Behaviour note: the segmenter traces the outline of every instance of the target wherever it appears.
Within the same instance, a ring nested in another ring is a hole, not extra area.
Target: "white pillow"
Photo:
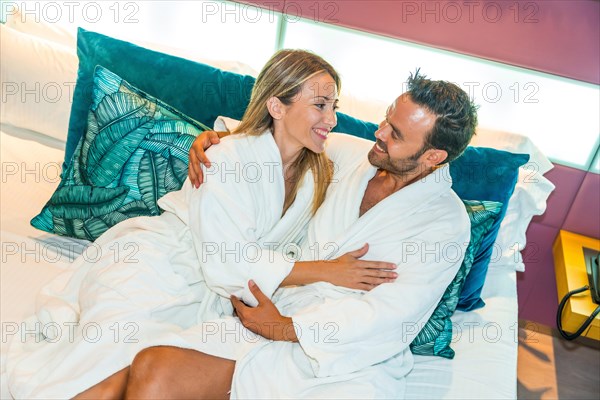
[[[59,140],[66,141],[73,93],[77,76],[78,61],[75,51],[65,46],[0,25],[0,45],[3,55],[0,65],[0,79],[2,90],[2,108],[0,112],[0,122],[6,123],[50,136]]]
[[[529,162],[525,165],[530,170],[539,172],[542,175],[552,169],[553,165],[549,160],[529,138],[519,134],[513,133],[478,127],[476,132],[469,145],[479,147],[489,147],[514,153],[529,154],[530,158]]]
[[[543,214],[546,209],[547,198],[555,187],[548,179],[542,176],[554,167],[548,159],[529,138],[518,134],[482,128],[478,128],[477,133],[469,145],[481,147],[490,147],[515,153],[530,154],[530,161],[519,169],[518,180],[513,193],[509,200],[506,214],[502,222],[495,244],[489,267],[513,267],[522,272],[525,268],[521,254],[526,245],[526,231],[533,216]]]
[[[74,88],[77,78],[78,60],[74,41],[71,43],[58,33],[61,29],[44,24],[20,23],[20,15],[16,14],[7,20],[20,31],[0,24],[1,32],[1,46],[3,53],[0,76],[2,91],[2,108],[0,112],[0,122],[35,131],[66,142]],[[210,60],[195,60],[228,71],[256,76],[256,71],[242,63],[234,61]],[[168,48],[150,44],[145,47],[164,52]],[[51,41],[62,38],[70,47]],[[184,56],[183,51],[170,51],[172,55]],[[31,25],[41,25],[34,29]]]
[[[515,189],[510,199],[505,217],[502,222],[495,244],[489,267],[513,267],[518,271],[522,272],[526,269],[520,252],[526,247],[526,232],[531,219],[536,215],[545,213],[548,197],[555,187],[552,183],[539,172],[534,172],[520,167],[518,179]]]

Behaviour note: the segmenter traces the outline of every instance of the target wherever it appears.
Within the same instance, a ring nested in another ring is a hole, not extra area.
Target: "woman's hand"
[[[252,279],[249,282],[249,289],[258,301],[258,305],[253,308],[246,305],[238,298],[232,294],[230,299],[236,314],[243,326],[251,331],[268,339],[276,341],[282,341],[299,342],[295,332],[292,319],[281,315],[279,311],[273,303],[259,288]]]
[[[189,160],[188,175],[193,186],[197,188],[203,183],[203,174],[200,165],[204,164],[207,168],[211,166],[210,161],[205,154],[205,150],[212,146],[213,144],[217,144],[220,142],[220,138],[229,134],[229,132],[204,131],[199,135],[197,136],[192,145],[189,152]]]
[[[330,261],[325,261],[321,271],[323,275],[321,280],[334,284],[334,285],[363,290],[370,290],[383,283],[394,282],[398,275],[396,272],[390,271],[397,268],[396,264],[383,262],[360,260],[368,251],[368,244],[365,244],[362,248],[345,254],[338,258]]]

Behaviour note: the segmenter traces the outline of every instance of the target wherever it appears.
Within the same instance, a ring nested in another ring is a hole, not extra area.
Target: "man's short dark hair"
[[[436,81],[428,79],[424,75],[420,75],[418,68],[414,75],[411,73],[408,80],[408,94],[413,102],[426,108],[437,116],[434,126],[425,141],[425,147],[444,150],[449,154],[445,162],[449,162],[459,157],[469,144],[477,126],[477,106],[472,102],[467,93],[454,83],[443,81]]]

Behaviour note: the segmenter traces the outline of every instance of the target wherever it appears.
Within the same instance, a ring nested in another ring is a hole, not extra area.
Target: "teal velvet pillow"
[[[197,121],[211,127],[218,116],[224,116],[240,120],[249,102],[251,91],[255,81],[253,77],[228,72],[203,64],[143,48],[130,43],[79,28],[77,40],[77,49],[79,64],[77,83],[74,90],[65,155],[65,166],[70,165],[72,155],[87,126],[87,114],[92,101],[92,88],[94,68],[98,65],[104,66],[136,87],[167,103]],[[377,125],[355,119],[338,112],[338,125],[334,131],[344,132],[373,140]]]
[[[468,147],[460,157],[450,163],[450,174],[452,178],[452,188],[461,199],[475,199],[501,202],[503,205],[499,217],[489,231],[484,237],[479,250],[475,256],[472,269],[466,279],[459,301],[457,309],[463,311],[468,311],[483,307],[485,304],[480,296],[485,280],[495,241],[507,209],[509,200],[514,190],[518,177],[519,167],[527,163],[530,155],[524,154],[516,154],[491,148],[475,147]]]
[[[454,279],[447,288],[432,315],[409,347],[414,354],[420,355],[439,356],[452,359],[455,353],[450,344],[452,337],[452,322],[450,318],[457,307],[460,292],[472,267],[475,256],[479,249],[484,237],[499,218],[503,203],[487,201],[475,201],[463,200],[471,223],[471,239],[465,253],[464,259]]]
[[[180,189],[187,176],[188,151],[196,136],[208,128],[159,100],[139,90],[105,68],[97,66],[94,73],[91,104],[88,111],[87,130],[75,150],[72,162],[64,172],[59,186],[39,215],[33,218],[31,223],[34,227],[49,232],[93,241],[110,227],[128,218],[139,216],[159,215],[157,200],[168,192]]]

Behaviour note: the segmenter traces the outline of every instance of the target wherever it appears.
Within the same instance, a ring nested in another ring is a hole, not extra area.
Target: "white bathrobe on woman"
[[[36,314],[28,320],[28,333],[13,341],[7,359],[10,392],[17,398],[70,398],[129,365],[139,351],[149,346],[165,344],[164,339],[197,324],[202,320],[231,314],[230,294],[235,293],[251,304],[256,301],[247,288],[247,282],[252,277],[270,297],[294,265],[293,252],[302,241],[311,213],[314,183],[312,173],[308,172],[294,202],[282,218],[285,193],[281,157],[272,134],[257,136],[236,135],[226,138],[207,153],[214,166],[205,172],[205,182],[200,189],[193,189],[188,179],[181,191],[171,193],[160,199],[159,204],[165,211],[161,216],[135,218],[116,225],[94,243],[98,256],[91,259],[82,256],[73,263],[72,268],[45,287],[37,299]]]
[[[333,259],[369,243],[369,252],[362,259],[395,262],[399,276],[394,283],[383,284],[368,292],[347,289],[322,282],[304,286],[278,289],[272,298],[282,314],[292,317],[299,343],[269,341],[246,330],[234,316],[210,321],[188,329],[169,344],[194,349],[236,361],[231,398],[358,398],[402,398],[404,393],[404,378],[414,365],[409,345],[433,312],[444,291],[457,273],[470,237],[470,223],[463,204],[452,190],[448,165],[390,195],[359,218],[359,208],[369,180],[375,175],[376,169],[368,163],[367,154],[374,143],[344,135],[330,134],[328,152],[336,164],[336,172],[325,201],[309,225],[307,241],[303,244],[300,255],[303,260]]]

